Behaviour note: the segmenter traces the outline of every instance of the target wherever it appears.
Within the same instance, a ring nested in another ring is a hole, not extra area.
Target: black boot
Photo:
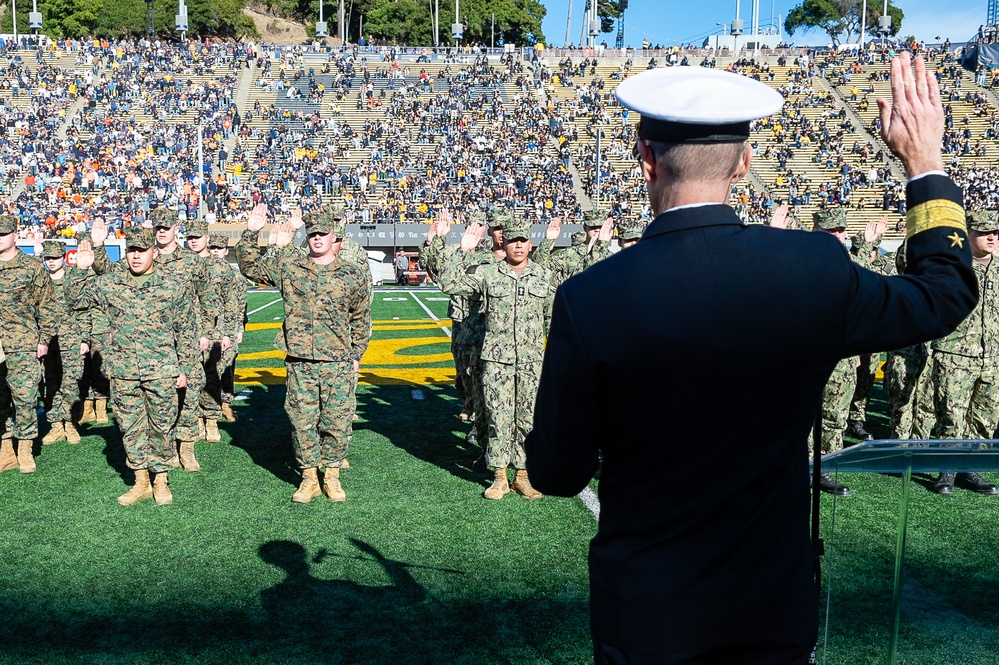
[[[932,491],[938,494],[945,495],[949,495],[953,493],[954,484],[955,482],[955,473],[941,473],[932,488]]]
[[[850,491],[848,487],[837,482],[833,476],[829,473],[822,473],[820,476],[819,486],[821,491],[832,494],[836,496],[847,497],[851,495]]]
[[[484,471],[488,469],[487,462],[485,452],[482,452],[479,457],[474,460],[472,464],[472,469],[480,472]]]
[[[977,473],[973,472],[959,473],[956,478],[958,484],[963,488],[984,495],[992,495],[999,494],[999,487],[988,482]]]
[[[869,441],[874,439],[873,435],[864,429],[864,423],[860,421],[849,421],[847,429],[845,431],[845,435],[849,437],[859,439],[863,441]]]

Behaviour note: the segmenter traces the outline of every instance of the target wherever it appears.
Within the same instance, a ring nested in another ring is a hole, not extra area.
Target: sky
[[[625,45],[640,47],[644,38],[654,44],[701,43],[706,36],[721,33],[722,28],[715,23],[729,23],[736,17],[736,0],[630,0],[625,15]],[[947,3],[946,11],[941,11],[943,3],[939,0],[895,0],[893,4],[897,4],[905,13],[901,32],[932,44],[949,37],[954,42],[964,41],[976,34],[987,15],[987,0],[973,0],[969,2]],[[551,45],[562,46],[565,42],[568,7],[572,3],[571,43],[580,43],[583,16],[586,0],[541,0],[548,11],[542,29]],[[762,30],[772,22],[779,25],[790,9],[801,3],[788,0],[760,0],[760,24]],[[797,32],[790,38],[798,44],[825,45],[829,40],[825,32],[814,30],[809,32]],[[751,27],[752,0],[742,0],[740,14],[747,32]],[[600,36],[613,46],[617,32]]]

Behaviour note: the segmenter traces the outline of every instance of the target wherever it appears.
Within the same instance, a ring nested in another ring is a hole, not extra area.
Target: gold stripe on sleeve
[[[918,205],[908,211],[906,225],[907,230],[906,237],[910,238],[919,233],[934,228],[947,227],[966,231],[965,212],[962,206],[952,201],[944,199],[936,199]]]

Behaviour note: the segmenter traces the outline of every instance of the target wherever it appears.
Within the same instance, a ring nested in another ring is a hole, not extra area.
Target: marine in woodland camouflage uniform
[[[930,368],[932,372],[936,421],[935,432],[942,439],[991,439],[999,422],[999,279],[996,274],[999,267],[993,253],[999,249],[999,213],[993,210],[967,211],[968,238],[972,251],[972,265],[979,282],[979,302],[974,311],[947,337],[931,342]],[[933,488],[936,493],[951,494],[955,483],[981,494],[999,494],[999,489],[975,473],[946,473],[940,474]]]
[[[41,261],[23,253],[16,246],[18,217],[0,214],[0,339],[6,360],[0,364],[0,406],[5,412],[0,420],[0,427],[12,429],[11,436],[3,436],[0,446],[0,472],[19,467],[22,474],[37,470],[33,455],[34,439],[38,436],[37,404],[41,367],[39,360],[47,354],[49,343],[57,331],[57,312],[52,284]],[[14,438],[18,439],[16,456],[13,443]]]
[[[306,223],[310,255],[295,251],[266,251],[258,245],[258,231],[264,227],[267,214],[266,206],[257,206],[251,215],[250,222],[235,248],[237,261],[243,274],[251,280],[278,288],[284,300],[284,322],[274,344],[286,353],[287,387],[285,407],[291,424],[296,460],[303,472],[303,479],[292,500],[307,503],[320,493],[317,472],[320,466],[326,468],[322,489],[332,501],[342,501],[346,498],[339,481],[339,471],[346,455],[355,403],[356,372],[371,336],[370,302],[370,272],[342,258],[335,251],[338,238],[334,233],[334,222],[329,215],[317,215]]]
[[[110,396],[110,380],[104,368],[104,357],[110,347],[110,323],[105,313],[98,309],[90,309],[87,314],[91,329],[84,335],[89,341],[89,352],[84,355],[84,370],[81,392],[84,406],[79,423],[87,423],[108,424],[109,420],[107,411],[107,407]],[[90,233],[82,233],[77,236],[78,243],[91,242]]]
[[[211,342],[218,337],[217,326],[219,308],[217,290],[213,284],[209,260],[181,246],[175,241],[180,219],[176,212],[162,207],[149,213],[157,245],[156,270],[164,276],[183,284],[194,305],[194,319],[198,332],[197,347],[201,354],[207,354],[211,347]],[[186,387],[179,390],[180,413],[175,429],[182,467],[189,472],[200,471],[200,465],[194,454],[194,443],[201,438],[201,411],[199,398],[206,380],[203,366],[199,363],[186,377]],[[95,224],[93,231],[95,243],[94,271],[100,276],[114,267],[108,258]],[[120,262],[115,270],[123,271],[127,269],[125,262]]]
[[[82,394],[83,360],[89,349],[90,309],[75,307],[68,293],[69,275],[76,269],[65,265],[66,244],[58,240],[46,240],[42,245],[41,254],[52,281],[57,313],[58,329],[44,361],[45,394],[43,400],[47,420],[51,425],[49,433],[42,439],[42,444],[50,444],[65,440],[72,444],[79,443],[81,439],[75,425]]]
[[[528,259],[531,247],[529,224],[510,220],[503,228],[506,261],[475,264],[471,252],[479,239],[471,228],[462,239],[461,252],[447,259],[441,271],[440,282],[444,291],[465,295],[479,294],[485,316],[485,330],[481,354],[483,392],[489,428],[487,465],[495,470],[494,484],[484,493],[485,498],[498,499],[510,490],[506,469],[512,465],[516,470],[514,490],[529,498],[537,498],[541,495],[531,487],[526,471],[525,437],[532,427],[534,406],[544,350],[544,341],[556,287],[552,270]]]
[[[178,389],[182,388],[187,375],[202,367],[197,344],[198,322],[189,292],[189,282],[177,280],[161,271],[155,260],[157,250],[153,230],[131,226],[126,231],[126,269],[113,269],[97,277],[77,270],[70,277],[69,291],[77,304],[94,307],[106,312],[111,326],[111,346],[106,358],[107,371],[110,376],[116,420],[121,431],[128,467],[136,472],[136,483],[130,491],[117,499],[123,506],[152,496],[160,506],[172,502],[166,475],[177,463],[174,429],[179,415]],[[78,265],[84,270],[95,256],[82,246],[78,252]],[[155,474],[155,482],[151,488],[149,474]]]
[[[209,442],[218,442],[222,439],[217,422],[224,418],[223,409],[221,379],[222,359],[223,351],[230,349],[233,343],[233,331],[226,325],[223,304],[226,294],[225,289],[228,276],[232,271],[227,264],[212,259],[209,249],[208,224],[197,220],[185,222],[186,238],[189,250],[199,257],[205,260],[209,272],[208,282],[215,292],[216,306],[213,333],[208,351],[203,354],[203,367],[205,379],[199,398],[199,404],[204,438]]]
[[[222,411],[226,418],[232,421],[236,417],[231,407],[234,397],[234,388],[235,366],[239,346],[242,342],[246,322],[247,288],[247,281],[238,271],[232,270],[227,261],[228,251],[228,238],[223,234],[210,234],[209,247],[213,260],[221,264],[225,269],[221,282],[221,292],[222,296],[219,328],[223,335],[231,335],[232,345],[221,352],[221,360],[217,365],[219,373],[219,388],[221,393]]]

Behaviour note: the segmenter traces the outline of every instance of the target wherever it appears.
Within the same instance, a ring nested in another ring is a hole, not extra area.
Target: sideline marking
[[[433,312],[423,301],[419,299],[413,291],[408,291],[407,293],[426,311],[435,322],[440,322],[440,320]],[[442,325],[441,328],[448,337],[451,338],[452,334],[451,330]]]
[[[586,487],[577,495],[586,507],[599,522],[600,506],[599,499],[594,491],[590,488]]]
[[[270,302],[247,313],[247,316],[250,316],[277,303],[283,300],[279,298]]]

